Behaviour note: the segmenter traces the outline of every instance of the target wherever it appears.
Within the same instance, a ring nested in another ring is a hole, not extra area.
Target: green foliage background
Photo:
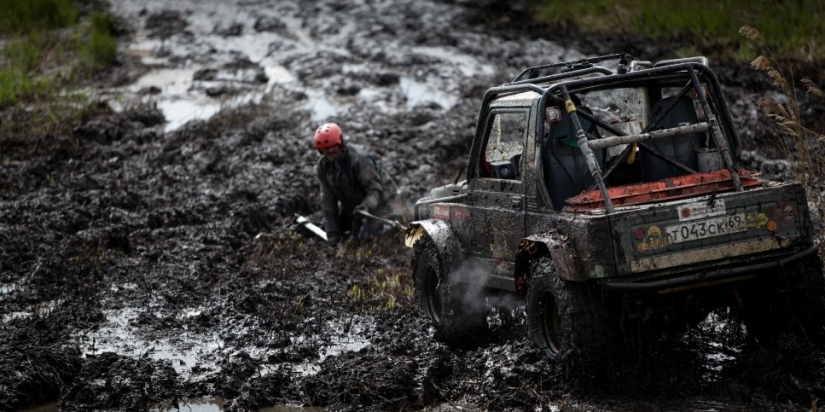
[[[111,15],[99,12],[89,16],[81,16],[78,8],[80,0],[0,0],[0,46],[0,109],[21,104],[47,103],[53,100],[62,92],[75,87],[97,72],[116,63],[117,40],[113,35],[114,26]]]
[[[754,26],[764,35],[765,45],[784,55],[803,60],[819,60],[825,53],[825,2],[818,0],[635,0],[593,0],[585,2],[563,2],[551,0],[529,0],[536,10],[535,17],[538,21],[552,25],[574,27],[583,32],[610,34],[635,34],[649,36],[655,39],[677,38],[699,51],[710,46],[721,48],[745,61],[755,57],[749,49],[743,46],[738,30],[743,26]]]
[[[4,10],[0,15],[0,32],[4,33],[25,32],[36,30],[45,30],[68,26],[76,22],[78,15],[77,8],[73,0],[0,0],[0,10]]]

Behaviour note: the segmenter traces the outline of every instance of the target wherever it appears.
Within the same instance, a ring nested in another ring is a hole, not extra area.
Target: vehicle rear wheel
[[[796,265],[786,269],[784,279],[785,285],[791,292],[788,297],[792,319],[797,329],[805,336],[818,342],[825,342],[825,280],[822,262],[817,254],[803,260]]]
[[[788,332],[804,337],[818,343],[825,342],[825,279],[821,260],[818,255],[813,255],[779,269],[778,273],[768,275],[750,288],[743,290],[743,320],[750,334],[762,343],[772,343],[780,332]]]
[[[435,338],[451,346],[464,347],[477,345],[485,340],[488,332],[486,296],[480,291],[474,294],[467,283],[459,282],[454,273],[450,276],[445,267],[432,240],[428,237],[421,237],[414,246],[413,267],[415,294],[422,314],[430,320],[436,329]]]
[[[590,294],[585,283],[567,282],[558,275],[555,265],[548,255],[533,263],[532,270],[533,274],[527,300],[527,320],[530,334],[534,341],[549,359],[559,362],[566,362],[571,359],[581,360],[594,358],[609,342],[609,329],[606,324],[606,313],[599,298]]]

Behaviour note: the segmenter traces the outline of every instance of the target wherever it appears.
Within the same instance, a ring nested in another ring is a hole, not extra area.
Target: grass
[[[738,28],[745,25],[759,27],[767,40],[767,45],[791,57],[806,60],[816,60],[825,54],[825,26],[821,22],[825,15],[825,4],[817,0],[789,0],[767,1],[737,0],[702,0],[692,1],[660,0],[596,0],[588,2],[561,2],[550,0],[531,0],[537,9],[536,20],[556,26],[574,27],[584,32],[610,34],[639,34],[658,39],[677,38],[684,43],[688,53],[697,50],[721,49],[734,56],[747,60],[754,58],[748,48],[744,47],[737,32]]]
[[[0,16],[0,110],[7,113],[5,117],[11,121],[0,123],[0,135],[4,139],[27,136],[34,137],[50,134],[69,128],[82,118],[90,100],[85,92],[78,92],[84,83],[116,62],[117,54],[117,41],[113,34],[115,26],[113,19],[108,13],[99,12],[87,17],[80,16],[77,5],[80,0],[0,0],[0,6],[4,11]]]
[[[36,100],[46,98],[51,95],[54,88],[53,84],[49,79],[42,77],[33,78],[18,70],[2,70],[0,73],[0,108],[9,106],[16,103],[23,97]]]
[[[413,290],[411,286],[410,274],[403,270],[397,270],[393,272],[389,272],[383,268],[378,268],[371,277],[364,282],[352,284],[346,292],[347,297],[354,303],[376,309],[384,309],[393,310],[400,306],[410,307],[414,303]]]
[[[288,232],[274,234],[264,233],[260,234],[256,247],[256,251],[251,255],[251,261],[262,267],[267,276],[272,276],[276,278],[285,279],[300,275],[300,271],[294,269],[289,263],[293,256],[306,254],[307,245],[300,234],[294,231],[286,231]]]
[[[391,251],[386,248],[387,238],[376,237],[354,242],[345,242],[336,252],[338,270],[351,276],[352,281],[345,291],[345,295],[352,305],[368,311],[379,310],[394,310],[413,307],[414,303],[412,280],[406,265],[399,261],[399,257],[406,256],[400,251],[405,251],[404,246],[400,242],[392,244],[400,250]]]
[[[0,33],[24,33],[32,31],[49,30],[73,25],[77,22],[78,11],[74,0],[0,0],[0,9],[4,10],[0,15]]]
[[[114,23],[112,17],[107,13],[98,13],[91,15],[92,28],[89,40],[81,49],[82,60],[85,67],[93,70],[104,69],[115,63],[117,54],[117,42],[113,35],[114,29]]]

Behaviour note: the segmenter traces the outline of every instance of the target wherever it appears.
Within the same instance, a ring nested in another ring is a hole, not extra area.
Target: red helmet
[[[343,145],[341,129],[336,123],[327,123],[322,125],[316,130],[314,140],[314,145],[316,149],[321,150],[337,145]]]

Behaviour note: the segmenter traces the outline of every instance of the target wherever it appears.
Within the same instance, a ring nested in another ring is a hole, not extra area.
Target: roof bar
[[[573,68],[577,66],[587,66],[596,63],[608,60],[614,60],[628,55],[621,53],[613,54],[600,56],[572,61],[557,63],[544,63],[536,66],[532,66],[525,69],[510,82],[513,83],[517,81],[528,72],[530,72],[541,69],[561,67]]]

